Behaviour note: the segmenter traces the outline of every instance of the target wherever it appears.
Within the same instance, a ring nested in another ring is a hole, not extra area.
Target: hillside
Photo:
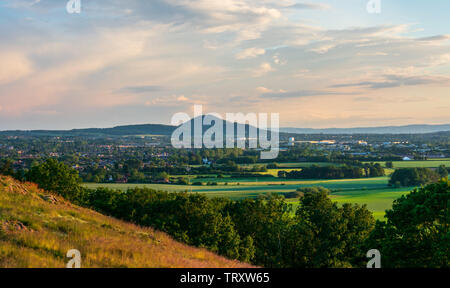
[[[433,133],[446,131],[450,131],[450,124],[445,124],[441,125],[417,125],[395,126],[371,127],[345,128],[329,128],[323,129],[301,128],[289,128],[291,127],[280,128],[281,132],[297,134],[416,134]]]
[[[229,268],[250,267],[250,265],[226,259],[203,249],[193,248],[175,241],[164,233],[141,227],[105,216],[91,210],[76,206],[60,198],[38,188],[33,184],[22,184],[9,177],[0,176],[0,267],[65,267],[67,261],[66,254],[69,249],[77,249],[81,252],[82,260],[81,266],[85,268],[96,267],[185,267],[208,268],[220,267]]]
[[[151,135],[170,136],[177,127],[175,126],[160,124],[142,124],[140,125],[129,125],[117,126],[109,128],[94,128],[63,130],[18,130],[0,131],[0,135],[9,136],[75,136],[98,137],[115,137],[141,135]],[[287,134],[304,134],[308,135],[317,134],[337,135],[344,134],[425,134],[450,131],[450,124],[445,124],[441,125],[417,125],[395,126],[373,127],[345,128],[328,128],[324,129],[302,128],[280,127],[280,136],[290,136]],[[246,135],[248,136],[250,126],[248,124],[244,125],[235,123],[235,130],[239,126],[244,126]],[[211,125],[203,125],[203,132],[211,127]],[[224,130],[225,132],[226,122],[224,122]],[[193,128],[193,123],[194,119],[191,119]]]
[[[61,130],[31,130],[27,131],[23,130],[9,131],[0,131],[0,135],[13,136],[83,136],[94,137],[117,136],[147,135],[161,135],[166,136],[171,135],[176,127],[167,125],[157,124],[146,124],[142,125],[132,125],[118,126],[110,128],[89,128],[83,129]]]

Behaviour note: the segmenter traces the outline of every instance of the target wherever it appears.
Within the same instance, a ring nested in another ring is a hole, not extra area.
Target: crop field
[[[329,166],[331,165],[338,166],[342,164],[327,162],[293,162],[291,163],[277,163],[278,167],[279,168],[284,169],[289,168],[293,169],[296,168],[300,168],[309,167],[313,165],[322,166]],[[267,165],[265,164],[257,163],[259,164],[240,164],[240,166],[247,168],[253,168],[251,167],[256,166]]]
[[[446,167],[450,167],[450,159],[440,159],[438,160],[434,160],[414,161],[393,161],[394,168],[413,168],[417,167],[424,168],[436,168],[440,166],[441,165],[445,165]],[[375,162],[373,163],[378,163],[384,167],[385,166],[385,162]],[[370,162],[365,162],[368,163]]]
[[[390,209],[392,206],[393,201],[399,198],[403,195],[407,194],[415,188],[413,187],[401,188],[397,189],[393,188],[389,188],[369,190],[348,190],[340,192],[332,192],[331,199],[335,201],[339,204],[349,203],[362,205],[366,204],[369,210],[372,211],[374,217],[378,220],[384,220],[385,210]],[[293,205],[294,209],[298,206],[298,200],[287,200]]]
[[[331,180],[293,180],[287,181],[284,179],[273,178],[263,179],[251,178],[235,179],[226,178],[222,179],[196,179],[203,182],[208,181],[215,181],[219,184],[216,186],[201,186],[154,184],[84,184],[88,188],[105,187],[122,190],[135,187],[145,187],[157,190],[162,190],[172,192],[181,192],[185,191],[204,194],[209,197],[223,197],[235,200],[258,197],[258,195],[270,193],[282,193],[295,191],[298,187],[321,186],[332,190],[331,198],[340,204],[347,203],[367,204],[368,208],[373,212],[376,219],[382,219],[384,215],[384,210],[391,208],[393,201],[412,190],[414,188],[398,188],[387,187],[388,177],[379,177],[377,178],[349,179]],[[291,199],[287,200],[296,207],[298,200]]]

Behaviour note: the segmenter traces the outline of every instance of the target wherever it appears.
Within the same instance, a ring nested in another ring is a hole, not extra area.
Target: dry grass
[[[69,249],[78,249],[82,256],[82,267],[86,268],[103,267],[162,267],[173,268],[177,267],[204,268],[224,267],[228,268],[251,267],[250,265],[226,259],[206,250],[190,247],[171,239],[167,234],[121,221],[102,215],[91,210],[76,206],[37,188],[33,183],[22,184],[9,177],[0,176],[0,267],[65,267],[67,261],[66,254]]]

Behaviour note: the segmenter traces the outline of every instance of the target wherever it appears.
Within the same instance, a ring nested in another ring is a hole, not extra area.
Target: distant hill
[[[85,268],[98,267],[164,267],[171,268],[175,267],[186,268],[242,268],[251,267],[250,265],[226,259],[204,249],[194,248],[175,241],[166,234],[149,228],[144,228],[105,216],[91,210],[76,206],[59,197],[39,189],[33,184],[22,184],[9,177],[0,176],[0,268],[26,268],[30,267],[45,268],[64,268],[68,260],[65,255],[70,248],[80,250],[82,259],[81,266]]]
[[[322,129],[300,128],[280,128],[280,132],[290,133],[297,134],[414,134],[433,133],[437,132],[450,131],[450,124],[445,124],[443,125],[418,125],[396,126],[372,127],[348,128],[330,128]]]
[[[99,128],[81,129],[77,129],[68,131],[74,133],[95,134],[114,135],[119,136],[142,135],[171,135],[173,131],[177,128],[174,126],[159,124],[144,124],[142,125],[132,125],[118,126],[111,128]]]
[[[160,124],[143,124],[141,125],[132,125],[118,126],[110,128],[93,128],[65,130],[32,130],[0,131],[0,135],[51,136],[96,136],[100,137],[109,136],[122,136],[155,135],[170,136],[177,127],[175,126]],[[450,131],[450,123],[443,125],[419,125],[397,126],[373,127],[349,128],[329,128],[323,129],[301,128],[280,128],[280,136],[285,136],[288,134],[352,134],[420,134]],[[235,123],[235,132],[238,126],[244,126],[246,136],[248,136],[250,125],[239,124]],[[203,125],[203,132],[208,129],[211,125]],[[224,120],[224,129],[226,124]],[[192,119],[192,124],[195,119]]]
[[[18,135],[41,136],[122,136],[145,135],[158,135],[169,136],[177,128],[174,126],[159,124],[144,124],[142,125],[132,125],[118,126],[110,128],[89,128],[83,129],[61,130],[21,130],[1,131],[0,135]]]
[[[118,126],[110,128],[91,128],[83,129],[61,130],[34,130],[26,131],[22,130],[10,131],[0,131],[0,135],[18,135],[41,136],[113,136],[156,135],[171,136],[173,132],[177,127],[177,126],[158,124],[145,124],[141,125],[132,125]],[[239,127],[244,128],[246,134],[248,137],[250,126],[248,125],[234,123],[235,132]],[[213,125],[202,125],[203,133]],[[191,121],[192,133],[194,133],[194,117]],[[225,132],[226,123],[224,120],[223,127]]]

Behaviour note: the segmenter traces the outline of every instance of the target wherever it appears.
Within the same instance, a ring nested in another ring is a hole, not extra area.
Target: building
[[[294,137],[290,137],[289,139],[288,146],[294,146],[295,144],[295,138]]]

